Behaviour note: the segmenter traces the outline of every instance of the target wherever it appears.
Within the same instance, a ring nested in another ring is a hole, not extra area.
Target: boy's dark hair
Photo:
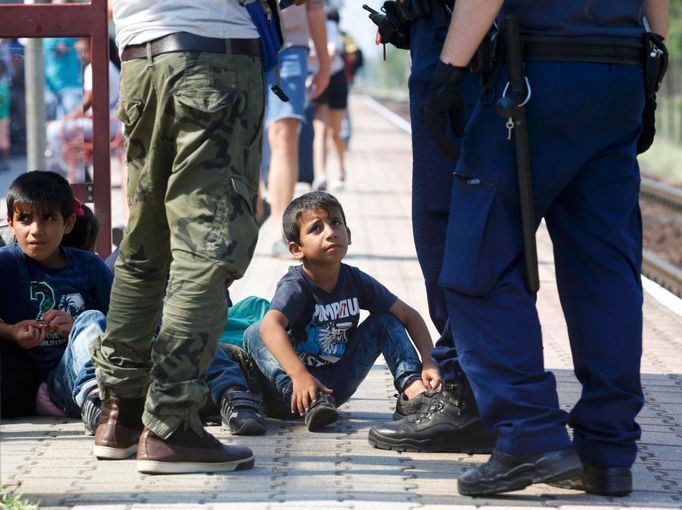
[[[84,204],[79,207],[83,210],[83,215],[76,215],[76,220],[73,229],[69,233],[64,235],[62,239],[61,245],[80,249],[93,252],[95,248],[100,226],[99,221],[90,208]]]
[[[41,214],[55,211],[59,211],[64,219],[68,218],[73,212],[74,204],[74,197],[70,186],[67,180],[56,172],[42,171],[31,171],[22,174],[12,182],[7,192],[6,200],[8,217],[12,217],[16,209],[25,207],[34,209]]]
[[[345,225],[346,219],[342,206],[334,196],[324,191],[313,191],[300,196],[295,199],[288,205],[283,214],[283,226],[284,234],[288,242],[293,242],[300,246],[300,226],[299,222],[301,214],[307,211],[318,209],[324,210],[330,215],[336,211],[340,213]]]

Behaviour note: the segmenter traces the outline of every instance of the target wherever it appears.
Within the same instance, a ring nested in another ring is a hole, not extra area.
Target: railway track
[[[645,249],[643,252],[642,273],[647,277],[678,296],[682,297],[682,268],[671,263],[650,250]],[[682,189],[678,188],[647,178],[642,177],[640,198],[646,200],[663,205],[682,214]],[[682,242],[678,248],[682,249]]]

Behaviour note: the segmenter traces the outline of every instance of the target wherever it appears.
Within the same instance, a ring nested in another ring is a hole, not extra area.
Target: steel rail
[[[682,189],[642,176],[640,190],[640,196],[663,204],[674,209],[682,210]]]

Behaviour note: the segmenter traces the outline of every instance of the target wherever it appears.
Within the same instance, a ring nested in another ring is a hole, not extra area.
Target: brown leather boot
[[[102,402],[100,421],[95,434],[95,444],[92,453],[99,459],[118,460],[128,458],[136,452],[140,435],[144,427],[141,419],[144,408],[145,399],[122,399],[118,397],[110,397]]]
[[[206,473],[250,469],[254,464],[253,452],[247,447],[229,446],[222,443],[209,433],[204,430],[202,435],[197,435],[192,429],[182,426],[167,439],[163,440],[146,427],[140,438],[137,453],[137,470],[142,473],[159,474],[186,473]]]

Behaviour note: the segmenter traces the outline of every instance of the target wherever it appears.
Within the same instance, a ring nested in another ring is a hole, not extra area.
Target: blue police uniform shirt
[[[307,366],[318,367],[335,363],[344,355],[347,343],[352,340],[360,319],[360,310],[367,310],[372,314],[386,312],[396,302],[397,297],[376,280],[359,269],[342,263],[337,284],[332,291],[328,292],[321,288],[304,273],[302,265],[290,267],[287,273],[278,283],[270,308],[279,311],[285,315],[289,322],[288,332],[294,343],[294,347],[301,361]]]
[[[63,311],[75,318],[84,311],[95,309],[107,314],[110,292],[113,275],[100,258],[93,253],[73,248],[61,247],[66,257],[66,265],[62,268],[46,268],[23,253],[18,245],[0,248],[0,317],[6,324],[15,324],[24,320],[36,319],[49,310],[54,309]],[[57,366],[68,343],[68,338],[50,332],[40,346],[22,351],[29,362],[47,370]]]
[[[506,15],[518,15],[522,32],[544,35],[575,37],[576,36],[607,36],[638,37],[642,35],[643,0],[564,0],[560,1],[552,0],[537,1],[523,0],[505,0],[498,19],[501,24]]]

